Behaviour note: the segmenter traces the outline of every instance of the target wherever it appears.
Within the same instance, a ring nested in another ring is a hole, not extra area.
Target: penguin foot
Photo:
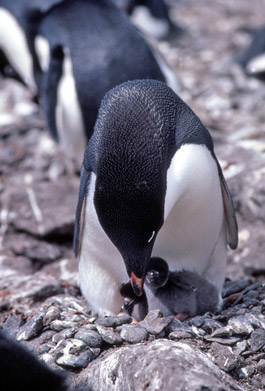
[[[180,321],[182,321],[186,320],[189,316],[189,314],[184,312],[182,313],[178,313],[173,317],[176,319]]]

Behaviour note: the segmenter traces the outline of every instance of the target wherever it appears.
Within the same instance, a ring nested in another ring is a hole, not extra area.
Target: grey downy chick
[[[189,317],[193,317],[197,315],[202,315],[207,312],[215,312],[218,307],[218,292],[214,285],[196,272],[189,271],[173,272],[169,270],[167,262],[160,258],[155,257],[150,259],[145,282],[145,292],[148,305],[148,310],[158,309],[166,316],[174,315],[178,319],[183,320]]]

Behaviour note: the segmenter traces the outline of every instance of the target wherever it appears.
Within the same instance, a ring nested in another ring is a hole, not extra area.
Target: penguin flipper
[[[227,241],[231,249],[236,249],[238,244],[238,228],[232,198],[230,193],[219,162],[217,161],[218,170],[219,174],[221,188],[223,200],[225,217],[226,221],[227,229]]]
[[[180,272],[173,273],[175,272],[171,272],[169,278],[169,279],[176,287],[181,289],[190,291],[194,291],[197,289],[196,286],[191,283],[188,279],[183,276],[181,272],[179,273]]]
[[[88,183],[89,183],[91,171],[88,171],[83,165],[81,169],[81,175],[80,184],[79,197],[76,212],[76,216],[74,230],[74,234],[73,245],[75,256],[78,257],[80,253],[81,246],[85,219],[86,199]]]

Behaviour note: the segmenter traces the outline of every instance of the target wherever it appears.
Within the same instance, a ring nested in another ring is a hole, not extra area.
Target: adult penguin
[[[56,5],[40,19],[36,41],[36,48],[37,54],[39,43],[43,47],[46,42],[48,56],[44,56],[40,53],[40,62],[45,75],[43,83],[42,98],[49,127],[54,138],[58,140],[66,151],[82,163],[83,155],[87,141],[92,134],[101,101],[108,90],[125,81],[136,79],[156,79],[167,82],[167,75],[164,75],[164,69],[139,33],[130,22],[128,16],[110,0],[65,0]]]
[[[153,80],[138,80],[124,83],[111,90],[102,101],[94,132],[85,152],[76,217],[74,245],[76,255],[79,259],[80,283],[82,292],[91,305],[93,310],[101,315],[117,313],[122,303],[119,288],[128,273],[135,295],[142,295],[144,281],[150,256],[160,257],[167,260],[170,270],[194,270],[213,284],[216,288],[221,302],[221,292],[225,276],[227,243],[234,249],[237,245],[237,225],[231,198],[220,166],[214,153],[212,137],[193,112],[165,83]]]

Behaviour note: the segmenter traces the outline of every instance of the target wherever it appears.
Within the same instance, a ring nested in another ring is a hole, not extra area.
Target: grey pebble
[[[92,330],[84,329],[86,328],[82,328],[75,334],[75,338],[80,340],[90,347],[97,348],[98,348],[102,345],[103,341],[102,337],[101,336],[98,332]]]
[[[128,324],[132,322],[132,318],[129,315],[125,314],[124,315],[118,316],[109,316],[104,318],[100,318],[95,321],[95,324],[107,327],[111,327],[115,328],[124,324]]]
[[[219,329],[222,327],[222,324],[219,322],[215,320],[206,318],[203,323],[201,327],[202,329],[208,333],[212,333],[214,330]]]
[[[197,316],[189,320],[190,324],[198,328],[202,326],[204,322],[204,318],[205,320],[204,316]]]
[[[49,326],[51,330],[56,331],[58,332],[68,328],[73,328],[77,326],[76,323],[72,322],[73,321],[59,320],[55,320],[51,322],[50,326]]]
[[[121,338],[126,342],[132,343],[133,344],[142,342],[147,340],[149,336],[148,332],[145,328],[138,325],[134,326],[123,326],[120,333]]]
[[[248,317],[241,315],[229,319],[228,324],[228,326],[231,330],[233,335],[247,336],[251,334],[253,330],[253,328],[251,324],[250,319],[248,319]]]
[[[250,377],[254,374],[255,370],[255,367],[251,365],[249,366],[247,366],[243,368],[241,368],[237,370],[237,374],[240,379],[246,379]]]
[[[265,330],[263,329],[257,329],[252,332],[249,342],[250,348],[253,352],[256,352],[260,350],[265,344]]]
[[[226,281],[224,285],[223,292],[223,297],[226,297],[234,293],[240,292],[248,286],[249,286],[249,282],[244,280],[240,280],[236,281]]]
[[[44,316],[44,317],[43,321],[44,325],[48,325],[53,321],[57,319],[60,319],[60,311],[58,307],[54,306],[50,306]]]
[[[163,332],[169,325],[173,320],[174,318],[173,316],[163,317],[162,318],[162,313],[158,310],[151,310],[144,319],[143,321],[139,322],[139,326],[141,326],[145,328],[150,334],[157,335]]]
[[[52,341],[55,343],[58,343],[59,341],[71,338],[73,338],[75,334],[77,331],[77,327],[70,329],[64,329],[57,333],[52,337]]]
[[[226,372],[228,372],[228,373],[242,365],[243,361],[234,355],[233,351],[232,351],[231,347],[226,346],[218,343],[212,343],[209,353],[214,357],[214,361],[218,366],[220,368]]]
[[[78,368],[84,368],[88,365],[90,361],[92,361],[94,357],[92,352],[90,350],[83,352],[78,356],[71,354],[67,354],[63,355],[56,360],[56,363],[61,366],[67,367]]]
[[[111,328],[107,328],[103,326],[98,325],[97,328],[98,331],[104,342],[111,345],[118,345],[122,343],[122,339],[121,339],[120,335]]]
[[[43,344],[39,346],[37,350],[37,354],[40,355],[47,353],[51,350],[54,346],[50,344]]]
[[[234,348],[234,350],[233,350],[235,354],[236,355],[238,356],[242,354],[247,348],[247,342],[245,339],[244,341],[238,342]]]
[[[226,326],[227,327],[221,327],[217,329],[212,332],[211,337],[218,338],[224,338],[232,336],[232,332],[231,328]]]
[[[258,362],[257,367],[258,371],[262,372],[260,373],[265,373],[265,359],[262,359]]]
[[[27,321],[19,330],[17,336],[17,340],[21,341],[22,340],[28,340],[32,338],[37,336],[42,329],[43,327],[43,319],[44,315],[43,312],[39,312],[31,318],[27,320]]]
[[[221,338],[214,338],[210,336],[205,336],[204,339],[205,341],[210,342],[214,342],[218,343],[222,345],[234,346],[237,342],[241,341],[241,338],[237,337]]]
[[[193,337],[189,332],[182,330],[176,330],[172,332],[168,336],[170,340],[188,339],[189,339]]]

